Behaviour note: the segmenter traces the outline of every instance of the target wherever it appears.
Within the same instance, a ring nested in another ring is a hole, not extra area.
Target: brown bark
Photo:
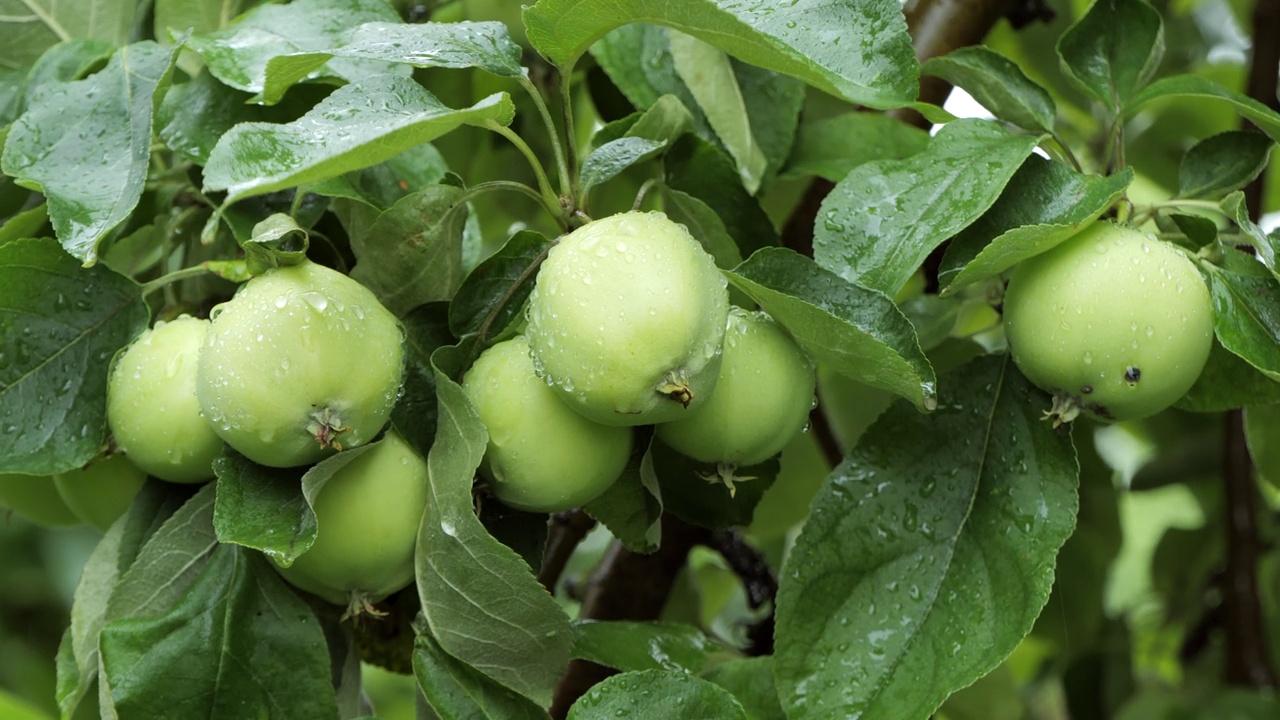
[[[662,540],[660,549],[651,554],[635,553],[615,541],[586,585],[580,615],[582,619],[605,620],[655,620],[660,616],[680,570],[684,567],[688,554],[696,544],[708,544],[711,536],[710,531],[683,523],[669,514],[662,519]],[[551,712],[552,718],[564,718],[573,703],[595,684],[615,673],[612,669],[582,660],[573,660],[555,690]]]
[[[1242,415],[1240,410],[1228,412],[1224,438],[1224,487],[1226,512],[1227,554],[1223,585],[1224,628],[1226,637],[1225,679],[1229,684],[1260,688],[1275,688],[1277,683],[1276,673],[1268,653],[1268,635],[1259,598],[1257,568],[1261,551],[1258,533],[1258,504],[1252,462],[1244,438]]]
[[[1224,431],[1223,475],[1226,517],[1227,553],[1223,581],[1223,624],[1226,642],[1225,680],[1230,684],[1259,688],[1277,688],[1277,674],[1269,652],[1267,631],[1259,596],[1257,570],[1261,552],[1258,528],[1259,499],[1251,459],[1245,439],[1242,412],[1237,410],[1228,413]],[[1280,4],[1270,0],[1256,0],[1253,15],[1253,46],[1247,91],[1249,96],[1280,112],[1280,101],[1277,97],[1277,80],[1280,73]],[[1251,217],[1256,220],[1262,215],[1266,173],[1244,189]]]
[[[1254,28],[1252,56],[1247,91],[1247,95],[1280,113],[1280,100],[1277,96],[1277,69],[1280,65],[1280,4],[1274,0],[1255,0],[1253,19]],[[1263,213],[1262,202],[1265,195],[1265,184],[1266,172],[1245,189],[1246,201],[1252,217],[1256,220]]]

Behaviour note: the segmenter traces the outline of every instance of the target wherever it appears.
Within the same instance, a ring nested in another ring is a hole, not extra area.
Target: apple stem
[[[694,394],[688,383],[683,371],[671,371],[657,387],[657,392],[680,403],[687,408],[693,399]]]

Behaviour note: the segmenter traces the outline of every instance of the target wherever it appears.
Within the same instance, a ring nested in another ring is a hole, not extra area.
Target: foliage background
[[[1147,422],[1075,429],[1082,470],[1080,527],[1059,556],[1059,582],[1034,631],[1002,666],[946,703],[940,714],[953,720],[978,719],[1080,717],[1148,718],[1180,713],[1179,717],[1272,717],[1277,707],[1269,696],[1221,683],[1231,651],[1223,616],[1223,575],[1229,512],[1222,482],[1222,417],[1174,411]],[[42,531],[14,518],[0,527],[0,688],[53,715],[54,658],[80,568],[97,538],[90,530]],[[1161,74],[1193,70],[1240,92],[1246,90],[1253,4],[1245,0],[1160,0],[1154,3],[1165,18],[1168,51]],[[1134,199],[1163,197],[1178,186],[1178,161],[1194,140],[1239,127],[1237,114],[1208,103],[1180,105],[1143,114],[1131,125],[1129,159],[1138,174]],[[1029,76],[1050,90],[1074,142],[1098,134],[1091,103],[1062,77],[1053,43],[1088,4],[1080,0],[1051,0],[1055,19],[1014,30],[1006,20],[995,23],[987,43],[1017,61]],[[714,636],[740,643],[743,624],[756,619],[741,581],[717,552],[697,549],[663,610],[663,619],[693,622]],[[815,433],[801,436],[784,452],[780,477],[747,535],[778,568],[793,539],[827,465]],[[1266,477],[1260,487],[1259,592],[1269,634],[1254,639],[1271,658],[1280,658],[1280,552],[1276,542],[1280,477]],[[436,144],[446,164],[476,183],[526,172],[516,150],[480,128],[464,127]],[[888,395],[824,374],[821,390],[833,437],[848,449],[888,403]],[[532,202],[491,196],[476,199],[475,219],[487,253],[535,214]],[[418,76],[453,107],[515,85],[485,73],[424,70]],[[624,98],[610,92],[599,68],[584,64],[584,86],[603,89],[594,108],[583,94],[580,133],[585,145],[595,116],[609,121],[630,110]],[[406,681],[368,670],[369,686],[384,719],[413,716]],[[809,183],[784,172],[761,201],[780,230]],[[473,19],[512,19],[511,3],[465,0],[439,11]],[[630,169],[618,181],[621,191],[599,199],[602,214],[625,207],[646,176]],[[607,537],[591,535],[566,572],[582,576],[605,551]],[[805,124],[814,124],[847,108],[815,93],[806,99]],[[1263,208],[1280,211],[1280,164],[1271,163]],[[155,1],[154,12],[185,16],[213,4]],[[252,3],[223,2],[218,11],[235,13]],[[518,118],[534,118],[534,108],[519,107]],[[533,184],[533,175],[514,178]]]

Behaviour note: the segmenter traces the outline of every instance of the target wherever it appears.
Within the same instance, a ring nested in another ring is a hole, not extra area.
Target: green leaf
[[[479,671],[445,652],[428,632],[418,632],[415,639],[413,657],[414,675],[427,703],[439,718],[475,718],[479,720],[535,720],[549,717],[546,711],[529,700],[492,680]]]
[[[215,500],[215,484],[209,483],[203,486],[154,531],[141,547],[115,584],[100,622],[123,618],[160,615],[172,608],[184,595],[196,580],[218,544],[213,524]],[[134,521],[135,503],[128,517],[129,523]],[[124,545],[131,539],[127,531],[120,544]]]
[[[1177,75],[1158,79],[1131,98],[1126,108],[1126,115],[1132,115],[1149,103],[1162,100],[1185,100],[1192,99],[1221,101],[1231,105],[1236,112],[1253,123],[1273,140],[1280,142],[1280,114],[1248,96],[1227,89],[1210,79],[1196,75]]]
[[[597,148],[584,160],[581,175],[581,183],[583,190],[587,190],[612,178],[631,166],[657,156],[668,146],[666,142],[637,137],[624,137],[609,142]]]
[[[981,358],[943,378],[944,394],[935,413],[922,416],[901,403],[888,409],[826,481],[786,566],[778,597],[776,674],[788,718],[873,717],[926,718],[947,696],[996,667],[1028,633],[1050,594],[1057,551],[1076,526],[1076,464],[1069,435],[1057,433],[1039,418],[1050,399],[1027,382],[1004,356]]]
[[[258,550],[287,566],[312,545],[316,536],[316,520],[308,500],[315,495],[304,496],[302,481],[304,473],[309,475],[305,468],[272,468],[258,465],[232,450],[213,462],[217,478],[217,497],[213,520],[219,542],[236,544]],[[346,454],[342,453],[324,462]]]
[[[37,206],[14,215],[0,225],[0,246],[16,240],[38,237],[37,233],[48,224],[47,205],[41,204]]]
[[[295,119],[302,111],[295,112],[294,103],[288,103],[268,108],[245,104],[248,96],[221,83],[208,73],[202,73],[189,81],[173,86],[165,95],[156,118],[157,133],[169,148],[202,165],[206,164],[219,138],[237,124],[254,121],[283,122]]]
[[[1257,253],[1257,257],[1274,274],[1280,277],[1280,235],[1275,234],[1269,235],[1252,221],[1243,191],[1235,191],[1223,198],[1219,204],[1224,214],[1239,227],[1245,238]]]
[[[569,658],[573,637],[565,614],[516,553],[491,537],[475,515],[472,500],[472,482],[487,445],[487,432],[461,388],[440,369],[441,361],[449,359],[447,347],[433,354],[439,413],[437,436],[427,458],[431,494],[417,544],[417,583],[427,624],[442,648],[450,655],[484,672],[492,679],[543,706],[549,706],[553,689]]]
[[[619,122],[629,125],[623,135],[599,145],[584,159],[581,174],[581,185],[584,191],[614,177],[630,166],[657,156],[665,150],[679,137],[692,129],[694,121],[687,108],[674,95],[664,95],[645,111]]]
[[[521,47],[511,39],[506,26],[498,22],[464,22],[408,24],[369,21],[353,29],[345,41],[332,46],[311,48],[320,51],[280,54],[266,61],[264,80],[260,97],[264,103],[276,103],[292,85],[306,78],[332,58],[383,62],[425,68],[478,68],[502,77],[523,77],[527,72],[521,64]]]
[[[683,672],[663,670],[647,670],[639,672],[629,672],[611,677],[596,685],[573,704],[567,715],[568,720],[610,720],[621,717],[682,718],[714,718],[718,720],[746,720],[747,716],[743,708],[733,696],[718,686]]]
[[[46,194],[50,214],[59,241],[72,254],[88,264],[96,260],[98,244],[105,235],[127,219],[141,197],[149,164],[153,114],[160,95],[167,85],[176,51],[145,41],[118,50],[105,69],[85,79],[45,88],[24,114],[11,127],[0,162],[5,173],[15,177],[20,185]]]
[[[251,275],[259,275],[271,269],[296,265],[307,262],[306,252],[309,246],[309,233],[298,225],[293,216],[283,213],[273,213],[254,225],[248,238],[241,243],[245,253],[246,268]]]
[[[259,0],[154,0],[154,21],[153,32],[158,39],[168,37],[170,29],[179,34],[189,31],[196,33],[208,33],[225,27],[247,7],[256,4]]]
[[[1058,52],[1062,61],[1062,69],[1071,82],[1115,113],[1137,104],[1133,97],[1146,83],[1157,69],[1164,52],[1163,24],[1159,13],[1143,0],[1095,0],[1085,15],[1064,32],[1058,43]]]
[[[1213,299],[1215,315],[1215,334],[1224,348],[1237,355],[1271,379],[1280,382],[1280,308],[1274,300],[1280,296],[1280,282],[1272,275],[1243,275],[1209,265],[1208,270],[1209,289]]]
[[[25,70],[0,68],[0,127],[7,125],[17,118],[21,111],[23,102],[23,92],[27,77]]]
[[[1131,168],[1107,177],[1077,173],[1061,164],[1032,155],[1014,175],[1006,189],[987,212],[953,238],[946,250],[938,274],[943,296],[951,295],[958,289],[995,276],[1023,260],[1050,249],[1077,232],[1082,226],[1095,220],[1118,200],[1133,179]]]
[[[746,711],[749,720],[785,720],[785,715],[780,704],[775,681],[774,660],[771,655],[729,661],[715,666],[702,675],[703,679],[720,686],[733,694]]]
[[[1048,91],[1027,77],[1018,65],[1004,56],[984,46],[973,46],[958,49],[944,56],[931,58],[922,65],[922,73],[941,78],[966,91],[980,104],[997,117],[1025,129],[1042,132],[1052,132],[1056,116],[1056,107]]]
[[[761,186],[768,161],[754,138],[742,90],[739,85],[730,59],[725,53],[698,39],[677,31],[670,31],[669,36],[670,50],[675,70],[690,92],[719,140],[734,159],[743,185],[753,196]]]
[[[887,295],[848,282],[790,250],[775,248],[760,250],[734,271],[726,273],[731,284],[748,295],[785,328],[810,355],[839,373],[905,397],[921,410],[931,410],[936,402],[935,374],[920,348],[913,328]]]
[[[1218,237],[1219,228],[1214,220],[1204,216],[1178,213],[1170,213],[1169,218],[1186,237],[1186,241],[1173,240],[1178,244],[1193,250],[1197,250],[1215,241]]]
[[[639,23],[632,23],[615,28],[590,47],[591,54],[615,85],[638,110],[646,110],[667,94],[676,97],[692,114],[696,130],[709,140],[710,129],[692,94],[676,72],[670,48],[669,30],[661,26]]]
[[[150,564],[150,551],[139,552],[143,542],[160,535],[171,514],[180,503],[171,493],[154,491],[175,488],[171,484],[152,481],[140,490],[124,520],[113,525],[94,549],[84,566],[74,593],[69,627],[59,651],[57,702],[65,717],[71,717],[80,704],[96,686],[98,671],[98,635],[108,616],[108,609],[121,576],[140,558],[144,567]],[[171,587],[186,588],[179,573],[171,572],[162,579],[164,591],[151,590],[151,597],[163,598]],[[207,496],[208,504],[195,501],[186,504],[204,507],[205,532],[211,547],[213,540],[212,529],[208,527],[208,512],[212,506],[212,498]],[[195,538],[202,532],[184,527],[186,537]],[[182,509],[172,516],[186,515]],[[196,560],[190,564],[198,566],[201,562]],[[137,603],[124,603],[127,607]]]
[[[229,545],[220,546],[184,597],[164,615],[112,621],[103,629],[100,642],[102,665],[114,710],[122,717],[243,717],[247,708],[270,709],[272,717],[309,719],[337,718],[337,707],[324,636],[318,623],[303,601],[294,595],[260,555]]]
[[[664,158],[666,187],[683,192],[705,203],[722,221],[730,237],[734,239],[742,255],[748,255],[759,248],[779,245],[778,236],[773,224],[757,200],[743,188],[733,163],[725,154],[713,145],[697,137],[687,135],[675,143]]]
[[[1176,408],[1189,411],[1215,413],[1255,405],[1280,403],[1280,383],[1267,376],[1239,356],[1223,348],[1220,343],[1215,341],[1205,367],[1190,390],[1174,404]]]
[[[109,362],[115,353],[145,330],[150,316],[138,285],[104,267],[83,268],[52,240],[18,240],[0,246],[0,472],[48,475],[79,468],[98,453],[105,435],[105,401]]]
[[[83,79],[94,72],[99,71],[106,65],[117,49],[112,43],[91,39],[78,39],[59,43],[41,55],[26,75],[23,104],[28,107],[38,101],[40,96],[48,90],[61,84]]]
[[[506,93],[491,95],[467,109],[455,110],[446,107],[412,79],[390,76],[375,76],[339,89],[298,120],[287,124],[245,123],[236,126],[221,137],[209,157],[204,176],[206,191],[228,190],[227,202],[320,180],[381,163],[412,147],[423,144],[464,124],[484,125],[491,122],[506,125],[513,117],[514,107]]]
[[[819,265],[839,274],[842,278],[894,295],[937,246],[974,221],[992,205],[1040,139],[1035,136],[1013,134],[994,122],[979,120],[959,120],[945,125],[922,151],[903,160],[883,160],[860,165],[839,182],[822,203],[815,223],[814,256]]]
[[[53,0],[0,0],[0,36],[6,40],[0,46],[0,67],[19,68],[31,66],[46,49],[60,42],[78,39],[91,39],[103,41],[114,46],[124,46],[129,40],[135,13],[136,0],[80,0],[76,2]]]
[[[801,125],[794,149],[783,172],[785,178],[816,176],[835,182],[841,180],[854,168],[865,163],[880,160],[900,160],[921,151],[929,141],[929,133],[881,113],[863,112],[851,112],[814,122]]]
[[[384,0],[297,0],[286,5],[262,4],[247,13],[226,28],[188,38],[186,44],[201,56],[209,72],[228,86],[250,93],[262,93],[265,87],[269,60],[278,56],[307,51],[322,51],[338,46],[350,29],[367,22],[396,22],[400,19]],[[369,60],[337,58],[325,63],[314,64],[296,79],[340,78],[354,82],[375,74],[396,73],[407,76],[410,68]]]
[[[527,71],[520,63],[521,50],[502,23],[488,22],[419,23],[415,24],[372,22],[356,27],[346,41],[315,53],[293,53],[277,55],[266,61],[265,77],[260,98],[273,105],[296,83],[333,58],[353,60],[373,60],[421,68],[480,68],[501,77],[524,77]]]
[[[687,523],[715,530],[751,524],[756,506],[777,478],[779,467],[776,457],[754,465],[735,468],[733,490],[719,478],[715,464],[702,463],[689,459],[660,442],[655,442],[651,450],[654,473],[658,479],[665,507],[668,512]]]
[[[606,527],[627,549],[637,553],[651,553],[657,550],[661,541],[661,518],[664,507],[659,483],[654,470],[652,454],[646,441],[646,452],[634,454],[617,480],[600,496],[583,507],[588,514]]]
[[[835,4],[811,0],[803,0],[787,5],[746,5],[728,0],[689,0],[677,4],[659,0],[541,0],[523,13],[529,42],[556,65],[570,68],[589,46],[615,27],[636,21],[664,25],[701,39],[748,63],[793,76],[847,100],[878,108],[897,107],[912,101],[916,95],[918,66],[897,0],[864,0]]]
[[[533,281],[541,264],[551,247],[551,242],[541,234],[531,231],[521,231],[512,236],[500,250],[477,266],[465,279],[449,306],[449,328],[458,337],[475,334],[482,343],[500,335],[513,322],[521,318],[525,302],[533,288]]]
[[[466,216],[465,190],[451,185],[432,185],[405,197],[378,216],[361,242],[352,246],[358,260],[350,275],[370,289],[386,307],[398,316],[426,302],[450,299],[461,281],[462,231]]]
[[[575,636],[574,657],[626,672],[650,670],[663,670],[698,674],[715,655],[729,651],[714,642],[701,631],[690,625],[679,623],[622,621],[599,621],[587,619],[575,622],[573,626]]]
[[[614,83],[638,109],[648,109],[664,95],[673,95],[692,115],[694,132],[704,139],[715,143],[719,140],[698,100],[677,70],[670,40],[672,31],[658,25],[631,24],[613,30],[591,47],[592,54]],[[740,91],[745,120],[758,147],[766,159],[765,178],[771,178],[786,159],[794,140],[795,131],[805,94],[805,84],[794,78],[731,59],[729,63],[733,82]]]
[[[450,311],[450,304],[441,302],[421,305],[400,318],[406,337],[406,363],[402,394],[392,411],[392,421],[403,437],[421,456],[426,457],[436,436],[437,404],[434,370],[431,365],[431,355],[437,348],[457,342],[449,330],[447,318]]]
[[[1265,169],[1275,142],[1268,137],[1257,132],[1229,131],[1205,139],[1194,146],[1183,156],[1179,169],[1179,185],[1178,196],[1186,198],[1207,198],[1218,197],[1249,184]]]
[[[378,211],[386,210],[409,194],[419,191],[430,185],[442,184],[448,174],[448,167],[441,153],[431,144],[424,144],[409,149],[382,163],[307,186],[306,191],[326,196],[356,200]],[[363,232],[349,233],[352,244],[362,244],[368,229]]]
[[[716,261],[716,265],[722,269],[731,269],[743,262],[740,250],[725,225],[724,221],[703,201],[687,193],[663,185],[663,209],[672,220],[686,226],[691,234]]]
[[[216,543],[212,527],[213,485],[209,483],[184,503],[173,491],[175,486],[153,480],[139,492],[123,522],[115,523],[94,551],[84,569],[74,597],[68,647],[60,653],[59,680],[58,703],[68,718],[96,685],[99,671],[99,633],[108,620],[142,614],[159,614],[171,607],[193,582]],[[172,492],[155,492],[161,488]],[[69,677],[73,666],[75,677]]]
[[[1280,466],[1280,439],[1277,435],[1277,428],[1280,428],[1280,405],[1271,405],[1251,405],[1244,410],[1243,417],[1245,436],[1254,467],[1258,469],[1259,475],[1273,487],[1280,488],[1280,476],[1275,475]]]

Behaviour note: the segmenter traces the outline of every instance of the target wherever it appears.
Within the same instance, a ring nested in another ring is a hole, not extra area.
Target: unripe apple
[[[559,240],[540,269],[530,300],[527,334],[537,370],[573,409],[597,422],[612,425],[641,425],[675,420],[705,401],[715,387],[728,308],[727,284],[710,257],[684,227],[655,212],[626,212],[589,223]]]

